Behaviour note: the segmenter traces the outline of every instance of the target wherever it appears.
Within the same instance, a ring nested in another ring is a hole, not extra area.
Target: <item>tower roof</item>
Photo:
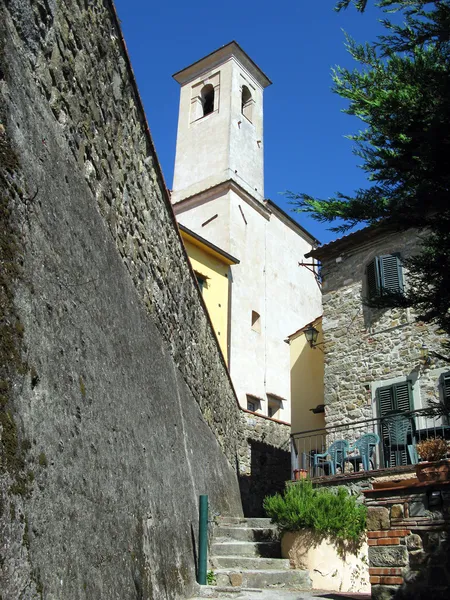
[[[173,77],[178,83],[183,84],[193,79],[203,72],[209,71],[211,69],[224,62],[233,56],[243,65],[263,88],[268,87],[272,82],[257,65],[239,45],[236,41],[232,41],[174,74]]]

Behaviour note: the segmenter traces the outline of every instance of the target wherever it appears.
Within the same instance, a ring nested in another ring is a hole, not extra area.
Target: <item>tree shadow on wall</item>
[[[244,515],[246,517],[266,517],[263,508],[263,501],[265,496],[274,494],[283,491],[285,487],[285,482],[290,479],[290,452],[270,445],[265,443],[252,440],[248,440],[251,454],[251,474],[247,475],[239,474],[239,483]]]

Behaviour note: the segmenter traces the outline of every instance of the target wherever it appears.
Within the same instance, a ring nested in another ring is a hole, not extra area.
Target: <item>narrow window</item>
[[[203,291],[206,284],[206,278],[200,274],[196,272],[195,273],[196,279],[202,293],[203,295]]]
[[[369,300],[378,298],[382,296],[395,295],[403,294],[404,288],[402,266],[399,257],[395,255],[385,255],[383,256],[375,257],[374,260],[367,265],[367,274],[368,296]]]
[[[253,102],[250,90],[247,86],[243,85],[242,87],[241,100],[241,111],[244,116],[252,123]]]
[[[261,404],[260,399],[256,397],[251,395],[247,395],[247,410],[249,410],[253,412],[257,412],[261,408]]]
[[[201,97],[203,109],[203,116],[206,116],[214,111],[214,100],[215,94],[213,85],[209,84],[204,86],[201,92]]]
[[[275,419],[280,419],[281,412],[283,405],[282,399],[272,394],[267,394],[268,404],[268,416]]]
[[[261,320],[260,315],[256,311],[252,311],[251,316],[251,326],[252,330],[258,333],[262,332],[261,331]]]

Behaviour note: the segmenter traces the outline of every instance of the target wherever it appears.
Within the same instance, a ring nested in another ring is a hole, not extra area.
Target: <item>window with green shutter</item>
[[[404,287],[402,266],[399,257],[396,255],[392,254],[375,257],[367,266],[367,277],[368,295],[369,299],[379,298],[381,296],[391,294],[403,294]]]
[[[412,388],[411,381],[407,380],[402,382],[397,383],[387,386],[381,387],[377,389],[377,394],[378,416],[382,417],[392,410],[407,411],[413,410]]]
[[[414,409],[411,381],[407,380],[405,381],[378,388],[376,392],[378,417],[383,417],[392,411],[408,412]],[[402,465],[408,464],[409,460],[406,446],[400,451],[394,452],[390,446],[388,430],[387,426],[382,421],[380,434],[383,444],[383,450],[385,466]],[[412,425],[414,429],[414,421]]]
[[[442,396],[443,402],[447,408],[450,408],[450,372],[446,372],[448,373],[443,373],[441,376],[441,380]]]

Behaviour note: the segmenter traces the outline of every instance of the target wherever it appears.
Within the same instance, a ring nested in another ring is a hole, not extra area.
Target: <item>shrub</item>
[[[417,450],[422,460],[427,461],[435,461],[439,460],[443,458],[447,455],[448,450],[448,446],[446,441],[439,437],[435,437],[437,438],[427,439],[422,441],[417,444]]]
[[[273,522],[278,524],[279,528],[286,531],[295,531],[306,528],[313,529],[317,531],[340,539],[357,541],[365,530],[366,524],[366,507],[356,503],[356,497],[350,496],[346,488],[340,486],[336,493],[327,489],[315,489],[310,481],[306,480],[293,484],[288,484],[283,494],[277,494],[264,498],[264,509]]]

